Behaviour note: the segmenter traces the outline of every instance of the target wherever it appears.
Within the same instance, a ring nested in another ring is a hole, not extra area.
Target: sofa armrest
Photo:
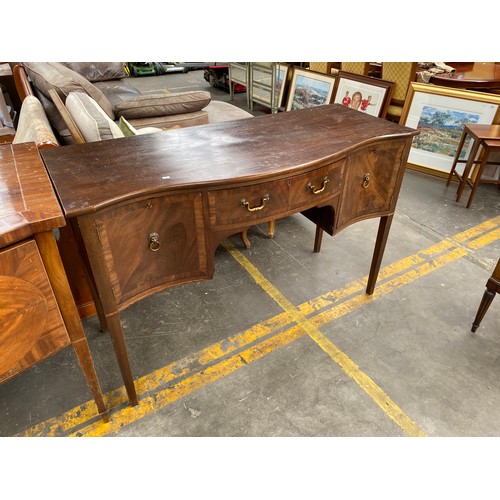
[[[117,102],[113,109],[116,116],[122,116],[127,119],[148,118],[148,117],[173,115],[189,113],[199,111],[206,107],[210,102],[211,98],[210,93],[205,91],[190,91],[188,92],[165,94],[143,95],[138,96]]]
[[[35,142],[39,149],[50,147],[59,146],[58,142],[53,132],[44,110],[39,100],[34,95],[27,95],[24,99],[21,107],[17,129],[13,143]]]

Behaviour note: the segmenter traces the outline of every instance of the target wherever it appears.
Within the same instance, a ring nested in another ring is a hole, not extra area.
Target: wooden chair
[[[309,69],[312,71],[320,72],[321,73],[330,74],[332,69],[332,63],[328,62],[309,62]]]
[[[369,74],[370,66],[370,62],[341,62],[341,70],[347,72],[363,75],[367,76]]]
[[[393,88],[393,94],[387,111],[386,118],[397,123],[399,123],[410,83],[415,81],[418,64],[417,62],[382,62],[382,79],[390,81],[394,83]]]
[[[83,144],[86,142],[80,130],[70,114],[62,100],[58,94],[54,89],[50,89],[49,94],[52,101],[56,107],[76,144]]]
[[[464,127],[451,169],[447,179],[447,186],[449,186],[453,177],[456,176],[460,182],[457,190],[456,201],[459,202],[462,194],[466,185],[472,188],[469,197],[466,208],[470,208],[474,196],[478,186],[481,182],[484,183],[500,184],[500,179],[483,179],[484,170],[487,164],[500,165],[500,162],[490,160],[491,154],[500,152],[500,125],[466,124]],[[468,159],[464,160],[458,159],[468,136],[473,140],[472,145]],[[463,174],[459,174],[456,169],[458,163],[466,163]],[[478,154],[481,147],[481,155]],[[475,165],[474,171],[472,170]]]
[[[330,75],[337,75],[339,71],[341,63],[327,62],[309,62],[309,70]]]
[[[471,329],[473,333],[476,331],[480,324],[485,314],[489,308],[496,294],[496,293],[500,293],[500,259],[499,259],[493,272],[491,276],[488,280],[486,284],[486,289],[484,293]]]

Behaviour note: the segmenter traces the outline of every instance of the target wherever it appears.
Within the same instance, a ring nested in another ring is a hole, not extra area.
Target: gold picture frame
[[[414,138],[408,161],[408,168],[443,177],[447,177],[452,165],[462,133],[464,124],[471,123],[492,125],[500,123],[500,95],[491,94],[484,92],[438,86],[430,84],[411,82],[401,116],[400,124],[420,130],[420,134]],[[464,147],[461,159],[467,160],[470,149],[470,143],[468,147]]]

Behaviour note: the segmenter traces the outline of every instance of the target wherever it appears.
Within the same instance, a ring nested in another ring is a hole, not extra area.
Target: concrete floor
[[[480,185],[471,209],[465,209],[466,196],[459,204],[454,201],[456,183],[447,188],[443,179],[407,169],[375,294],[366,297],[363,287],[369,268],[378,219],[357,223],[332,238],[325,235],[320,255],[312,253],[314,226],[299,214],[277,221],[275,239],[268,239],[265,225],[253,227],[249,232],[251,248],[247,251],[237,235],[217,250],[215,279],[160,292],[133,305],[121,315],[133,372],[138,381],[139,407],[128,408],[109,336],[99,331],[96,317],[83,320],[102,388],[111,407],[111,424],[101,424],[71,346],[0,386],[0,436],[92,436],[375,437],[500,437],[500,303],[494,302],[475,335],[469,331],[486,284],[500,253],[500,194],[494,186]],[[214,99],[229,100],[228,94],[207,85],[201,71],[136,79],[136,85],[146,91],[167,86],[172,92],[200,88],[210,91]],[[246,95],[238,94],[235,103],[245,108]],[[266,108],[256,108],[254,114],[267,113]],[[255,282],[261,274],[266,288]],[[290,316],[298,311],[298,322]]]

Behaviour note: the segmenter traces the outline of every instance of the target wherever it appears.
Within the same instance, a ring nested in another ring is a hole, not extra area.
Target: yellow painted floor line
[[[465,251],[456,250],[450,253],[449,257],[425,264],[423,268],[411,269],[421,263],[459,244],[472,250],[485,246],[500,238],[500,216],[491,219],[381,269],[375,292],[371,297],[365,295],[366,277],[355,281],[343,288],[326,293],[299,306],[298,310],[301,315],[308,315],[325,308],[327,310],[311,319],[312,324],[317,328],[352,311],[378,297],[429,273],[436,269],[465,255]],[[218,342],[187,358],[180,360],[143,377],[136,381],[137,391],[140,396],[156,390],[162,385],[182,376],[204,378],[201,374],[190,375],[192,371],[189,365],[213,363],[220,357],[254,342],[260,342],[254,349],[257,353],[262,337],[269,335],[290,323],[293,318],[285,312],[256,325],[244,332]],[[33,436],[67,435],[70,430],[81,427],[98,418],[94,402],[89,401],[57,417],[45,421],[25,431],[22,435]],[[123,387],[104,395],[106,402],[111,409],[127,403],[127,398]],[[288,343],[289,338],[297,338],[307,333],[301,328],[295,326],[280,334],[282,342]],[[131,412],[136,416],[126,423],[120,415],[125,414],[130,417],[128,406],[125,410],[119,409],[112,413],[112,419],[121,420],[121,426],[130,424],[137,418],[141,418],[138,412]],[[82,435],[93,435],[91,430],[94,424],[77,431]],[[111,434],[115,431],[110,424],[103,424],[109,429],[103,433],[99,432],[95,435]],[[251,347],[247,353],[249,359],[256,359]],[[339,301],[354,294],[358,294],[343,303]],[[274,344],[279,347],[281,339],[277,339]],[[404,274],[391,280],[390,278],[400,273]]]
[[[369,376],[362,372],[356,364],[332,342],[320,332],[318,328],[305,316],[268,280],[262,274],[242,253],[226,240],[222,244],[251,276],[259,286],[263,288],[269,296],[294,318],[295,322],[343,369],[345,373],[353,379],[392,420],[397,423],[408,436],[426,436],[423,432],[397,405]]]

